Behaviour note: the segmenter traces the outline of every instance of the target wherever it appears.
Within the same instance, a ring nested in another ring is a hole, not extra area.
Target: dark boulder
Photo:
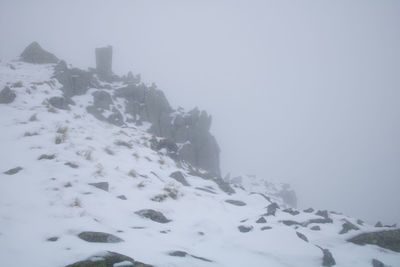
[[[321,230],[320,226],[316,225],[317,226],[313,226],[309,229],[316,231],[317,231]]]
[[[238,206],[245,206],[246,204],[245,202],[237,200],[233,200],[229,199],[224,201],[226,202],[233,205]]]
[[[171,172],[170,177],[174,179],[180,183],[185,186],[190,186],[190,185],[186,180],[184,176],[181,171],[177,171],[172,173]]]
[[[267,207],[267,214],[266,214],[267,216],[271,215],[275,216],[277,208],[278,209],[279,209],[279,205],[278,204],[274,202],[274,203],[269,204]]]
[[[7,86],[1,91],[0,92],[0,104],[8,104],[12,102],[13,102],[16,97],[16,95],[14,91],[12,90]]]
[[[261,231],[268,230],[272,229],[272,227],[270,226],[265,226],[261,228]]]
[[[32,42],[31,44],[27,46],[20,56],[20,60],[25,62],[37,64],[44,64],[57,63],[59,60],[56,56],[46,51],[36,42]]]
[[[240,225],[239,227],[238,225],[238,230],[243,233],[245,233],[250,232],[253,228],[252,226],[248,226]]]
[[[140,216],[151,220],[158,223],[168,223],[172,220],[167,219],[161,212],[150,209],[144,209],[137,211],[134,213]]]
[[[101,243],[117,243],[122,242],[124,241],[120,238],[111,234],[100,232],[84,231],[86,232],[81,232],[78,236],[79,238],[88,242]]]
[[[347,241],[360,245],[370,244],[372,245],[376,245],[396,252],[400,252],[400,229],[395,229],[397,230],[389,230],[376,232],[372,232],[360,234],[349,239]]]
[[[108,192],[109,188],[109,186],[108,182],[98,182],[96,183],[89,183],[89,185],[91,185],[97,188]]]
[[[106,252],[94,255],[85,260],[81,261],[65,266],[66,267],[112,267],[116,266],[125,267],[154,267],[151,265],[145,264],[137,261],[127,256],[117,253],[108,251]],[[119,265],[123,263],[126,263],[126,265]]]
[[[315,214],[319,216],[321,216],[325,218],[329,218],[329,215],[327,210],[318,210]]]

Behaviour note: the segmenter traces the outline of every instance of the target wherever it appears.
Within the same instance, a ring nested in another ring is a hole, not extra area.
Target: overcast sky
[[[380,218],[386,223],[400,222],[400,1],[264,1],[168,1],[134,0],[118,1],[38,1],[0,0],[0,60],[15,59],[30,42],[37,41],[46,49],[75,66],[86,68],[94,65],[94,47],[109,45],[114,47],[114,73],[124,74],[130,70],[141,74],[145,82],[154,82],[163,90],[174,107],[181,106],[190,109],[197,106],[213,115],[212,131],[221,146],[221,166],[223,174],[253,174],[273,180],[290,182],[297,191],[300,207],[326,208],[339,211],[374,222]]]

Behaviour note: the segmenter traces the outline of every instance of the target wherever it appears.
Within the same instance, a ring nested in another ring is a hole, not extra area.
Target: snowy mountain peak
[[[222,179],[219,170],[219,150],[216,140],[210,133],[211,118],[206,112],[195,109],[189,112],[171,107],[162,91],[140,81],[140,76],[131,74],[121,77],[113,74],[108,56],[98,61],[97,68],[86,71],[70,67],[35,44],[27,48],[21,56],[22,61],[0,63],[0,124],[2,128],[0,176],[0,257],[4,266],[161,266],[334,266],[397,266],[400,261],[399,232],[394,226],[374,227],[354,218],[324,210],[316,211],[311,208],[303,211],[295,208],[296,200],[295,194],[287,185],[271,183],[261,178],[246,176]],[[103,64],[109,67],[98,67]]]

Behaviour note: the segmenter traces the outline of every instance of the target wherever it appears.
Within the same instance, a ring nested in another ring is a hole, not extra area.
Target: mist
[[[255,174],[268,179],[289,182],[297,192],[300,208],[312,207],[337,211],[372,222],[380,220],[386,223],[400,222],[400,193],[400,2],[396,1],[106,1],[33,1],[1,0],[0,5],[0,60],[16,59],[24,48],[33,41],[39,42],[41,46],[74,66],[85,68],[94,67],[94,47],[112,45],[114,50],[113,69],[116,74],[140,73],[146,83],[154,82],[164,91],[172,106],[190,109],[197,106],[213,116],[212,131],[221,147],[221,168],[223,175]]]

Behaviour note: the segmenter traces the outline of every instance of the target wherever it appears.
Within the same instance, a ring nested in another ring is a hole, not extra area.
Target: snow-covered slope
[[[91,93],[99,89],[92,88],[84,95],[71,97],[75,103],[70,110],[56,109],[49,104],[48,98],[62,95],[59,82],[53,78],[54,64],[38,65],[20,62],[0,64],[0,89],[7,85],[16,93],[16,99],[8,104],[0,104],[0,143],[0,266],[22,266],[61,267],[85,259],[102,251],[111,251],[123,254],[153,266],[321,266],[331,252],[338,266],[371,266],[371,261],[374,257],[389,266],[400,266],[400,253],[372,245],[358,246],[345,240],[362,232],[378,231],[379,228],[364,224],[356,219],[335,213],[290,210],[279,195],[247,182],[236,184],[234,193],[230,195],[222,191],[214,181],[197,176],[188,165],[171,159],[165,150],[156,151],[151,149],[152,135],[147,132],[149,125],[145,123],[140,126],[128,123],[121,127],[97,119],[86,110],[93,100]],[[115,235],[104,242],[88,242],[78,236],[85,231],[101,232]],[[163,213],[150,219],[140,215],[145,208]],[[351,229],[346,233],[340,234],[345,223],[360,230]]]

